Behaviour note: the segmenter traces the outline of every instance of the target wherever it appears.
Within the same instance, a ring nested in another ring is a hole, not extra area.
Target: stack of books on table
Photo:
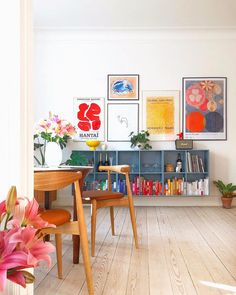
[[[190,154],[190,152],[187,152],[187,172],[193,173],[191,172],[200,173],[204,173],[205,171],[204,165],[202,157],[199,156],[195,154]]]

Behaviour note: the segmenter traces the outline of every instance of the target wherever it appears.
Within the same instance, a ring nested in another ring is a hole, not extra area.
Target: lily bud
[[[12,186],[9,191],[7,196],[6,203],[6,210],[8,214],[13,213],[14,211],[15,206],[16,204],[17,198],[17,194],[16,187],[14,186]]]
[[[27,271],[21,270],[21,272],[25,279],[25,283],[27,284],[31,284],[33,283],[35,279],[34,275]]]

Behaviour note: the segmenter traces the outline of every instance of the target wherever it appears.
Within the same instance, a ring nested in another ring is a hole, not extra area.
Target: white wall
[[[5,199],[8,190],[10,185],[19,185],[20,161],[20,149],[15,147],[19,147],[20,135],[20,125],[18,124],[20,116],[20,75],[19,77],[20,69],[20,31],[19,27],[20,21],[20,14],[19,1],[15,0],[13,1],[2,1],[0,7],[0,32],[1,40],[0,69],[0,79],[1,83],[0,90],[0,100],[1,104],[0,111],[1,140],[0,149],[1,160],[0,181],[0,200]]]
[[[107,81],[107,73],[140,73],[140,90],[181,90],[182,77],[193,76],[226,76],[228,80],[228,141],[204,142],[195,143],[195,148],[210,149],[211,161],[211,180],[218,178],[228,181],[236,182],[235,148],[236,144],[236,134],[235,130],[236,120],[235,112],[236,106],[236,68],[235,64],[236,56],[236,30],[197,30],[186,30],[134,31],[95,31],[60,30],[62,31],[38,30],[36,34],[36,86],[35,121],[46,116],[49,110],[59,114],[68,119],[73,121],[73,97],[90,96],[96,96],[106,97]],[[155,149],[174,148],[174,142],[157,142],[152,145]],[[130,147],[128,143],[109,144],[109,149],[116,148],[122,149]],[[82,143],[70,144],[70,148],[77,149],[85,148]],[[211,194],[216,194],[214,187]]]
[[[33,177],[33,164],[30,158],[32,158],[32,131],[29,127],[28,112],[32,113],[32,109],[29,108],[29,97],[25,90],[28,86],[28,80],[26,76],[28,65],[29,50],[25,55],[28,44],[28,33],[32,31],[31,12],[31,0],[0,0],[0,36],[1,40],[0,59],[0,122],[1,129],[0,150],[1,163],[0,176],[0,201],[6,198],[8,190],[11,185],[16,185],[20,195],[27,194],[31,190],[32,197]],[[20,295],[27,295],[33,294],[33,286],[31,285],[24,289],[20,286],[15,284],[7,284],[6,290],[5,294]],[[25,156],[24,150],[28,151]]]

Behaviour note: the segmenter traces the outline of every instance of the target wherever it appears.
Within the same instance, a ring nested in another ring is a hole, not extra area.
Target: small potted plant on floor
[[[150,135],[148,131],[143,130],[137,134],[134,134],[134,132],[131,132],[129,136],[130,138],[131,136],[130,140],[131,144],[131,148],[133,148],[137,146],[139,149],[146,150],[152,149],[152,146],[148,143],[150,142],[149,135]]]
[[[212,182],[215,184],[219,191],[222,195],[221,197],[223,208],[230,209],[231,207],[232,202],[233,198],[235,195],[233,194],[236,189],[236,185],[231,184],[233,183],[225,184],[220,180]]]

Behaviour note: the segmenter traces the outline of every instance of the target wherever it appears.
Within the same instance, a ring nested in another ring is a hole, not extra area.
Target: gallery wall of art
[[[161,93],[171,91],[176,94],[179,90],[179,101],[177,113],[180,118],[180,131],[182,131],[182,77],[227,77],[227,105],[228,111],[225,119],[227,123],[227,141],[200,141],[194,142],[194,148],[200,148],[209,149],[211,153],[211,173],[212,179],[217,177],[229,181],[233,181],[236,174],[236,168],[232,160],[236,143],[235,131],[236,119],[235,113],[236,105],[236,86],[235,82],[236,72],[233,62],[236,58],[236,32],[232,30],[168,30],[156,31],[113,31],[41,30],[36,30],[35,49],[36,54],[35,67],[36,80],[35,89],[35,121],[47,116],[49,110],[71,121],[75,121],[73,107],[74,103],[73,98],[104,98],[105,110],[105,137],[106,141],[108,133],[115,124],[107,123],[107,109],[110,113],[112,119],[117,109],[122,108],[121,104],[128,104],[125,109],[129,108],[131,116],[136,120],[137,109],[139,110],[137,118],[139,130],[144,127],[145,103],[143,97],[152,92]],[[108,74],[116,75],[139,74],[139,100],[108,100]],[[111,141],[107,142],[109,149],[128,149],[131,145],[122,139],[120,134],[121,141],[114,141],[114,130],[109,134]],[[174,141],[166,140],[152,142],[153,149],[169,149],[174,148]],[[84,142],[71,142],[63,156],[67,157],[72,149],[88,149]],[[216,193],[213,187],[212,193]],[[210,103],[215,104],[209,99]]]

